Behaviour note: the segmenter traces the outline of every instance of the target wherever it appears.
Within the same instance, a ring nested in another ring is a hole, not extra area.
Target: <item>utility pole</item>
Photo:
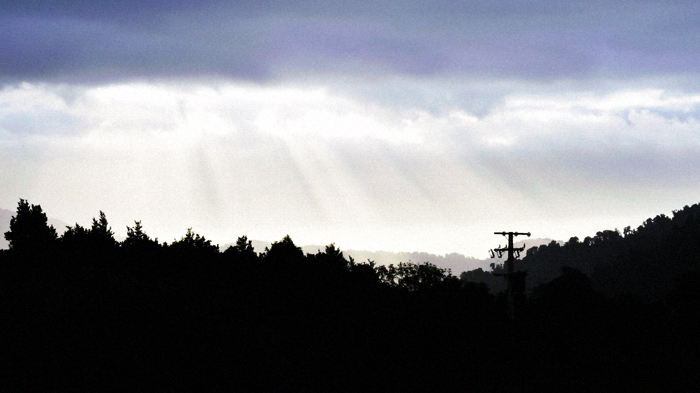
[[[514,260],[520,256],[520,252],[524,250],[524,246],[519,248],[514,248],[513,243],[513,239],[515,236],[526,235],[530,237],[531,233],[511,232],[507,232],[495,232],[493,234],[507,236],[508,238],[508,247],[500,247],[489,250],[490,256],[495,259],[496,255],[500,258],[502,257],[504,252],[507,252],[508,257],[505,264],[506,269],[506,273],[498,274],[494,274],[497,276],[504,276],[507,282],[508,308],[508,314],[511,319],[515,319],[515,296],[516,286],[524,286],[524,280],[527,273],[525,272],[514,272]]]

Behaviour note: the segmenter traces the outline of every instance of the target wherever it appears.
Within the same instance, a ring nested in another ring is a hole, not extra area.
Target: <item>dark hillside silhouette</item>
[[[640,229],[622,234],[602,233],[597,238],[539,247],[522,260],[528,266],[546,259],[559,267],[559,276],[534,288],[514,321],[509,318],[504,297],[492,295],[486,285],[461,280],[435,265],[406,263],[382,265],[370,261],[358,263],[332,244],[317,252],[305,254],[288,235],[259,254],[245,235],[223,252],[209,240],[189,229],[182,238],[169,244],[150,238],[139,220],[127,229],[127,239],[118,243],[103,211],[89,228],[74,225],[57,237],[40,207],[21,200],[6,236],[12,248],[0,252],[0,331],[0,383],[5,390],[116,390],[391,391],[637,391],[697,391],[700,354],[695,324],[700,306],[696,258],[684,252],[694,250],[698,224],[697,214],[685,210],[672,218],[654,220]],[[625,261],[633,259],[655,264],[658,256],[676,249],[669,270],[681,273],[669,282],[665,302],[648,303],[641,295],[610,296],[597,276],[604,270],[575,268],[594,258],[616,272],[636,271]]]
[[[608,296],[632,295],[646,302],[660,302],[665,300],[674,289],[677,278],[692,272],[700,271],[700,205],[693,205],[674,212],[672,217],[661,215],[648,219],[636,229],[628,227],[621,232],[617,230],[604,230],[582,240],[574,237],[563,244],[555,242],[528,250],[527,255],[516,263],[516,270],[528,270],[527,284],[530,290],[541,284],[547,283],[560,276],[562,268],[571,268],[579,270],[591,278],[594,289]],[[499,285],[489,272],[474,270],[460,275],[463,280]],[[498,274],[504,268],[500,265],[495,265],[491,271]]]

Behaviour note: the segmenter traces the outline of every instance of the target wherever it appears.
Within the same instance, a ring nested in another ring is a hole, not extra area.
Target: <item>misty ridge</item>
[[[480,259],[459,253],[451,253],[440,255],[420,251],[408,252],[404,251],[400,252],[395,252],[379,250],[375,251],[351,249],[344,250],[344,255],[351,257],[357,261],[373,261],[378,264],[385,265],[404,263],[429,263],[443,269],[446,269],[453,274],[458,274],[465,271],[479,268],[486,269],[494,262],[502,264],[505,257],[493,259]],[[551,243],[552,239],[528,239],[528,241],[521,241],[516,243],[517,246],[525,246],[529,248]],[[252,239],[251,242],[255,251],[259,253],[270,247],[273,243]],[[305,254],[313,254],[326,248],[325,246],[317,245],[304,245],[300,247]],[[235,243],[227,243],[219,247],[223,251],[230,247],[235,246]]]
[[[603,230],[590,237],[565,241],[524,240],[531,245],[516,262],[516,270],[527,273],[525,285],[515,293],[515,313],[509,313],[503,283],[503,259],[492,259],[492,265],[454,274],[446,268],[423,260],[429,254],[399,254],[400,263],[350,257],[332,244],[309,251],[297,246],[289,236],[265,246],[241,236],[231,246],[221,248],[191,230],[169,244],[152,239],[138,220],[128,228],[126,239],[117,240],[103,211],[86,227],[76,224],[59,234],[39,205],[20,200],[3,234],[10,248],[0,250],[0,300],[2,339],[0,386],[18,390],[191,390],[195,388],[211,390],[400,391],[695,391],[700,385],[700,337],[696,334],[700,311],[700,205],[686,206],[669,216],[660,215],[623,230]],[[496,236],[490,248],[504,240]]]

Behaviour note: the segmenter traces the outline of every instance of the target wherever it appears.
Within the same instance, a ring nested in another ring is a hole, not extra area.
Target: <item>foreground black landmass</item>
[[[670,286],[667,297],[653,301],[629,293],[611,297],[598,290],[581,269],[565,268],[561,275],[520,298],[515,320],[507,318],[504,295],[492,295],[486,285],[463,281],[430,264],[378,265],[372,262],[356,263],[332,245],[315,254],[304,254],[288,236],[257,254],[245,236],[224,252],[203,237],[190,231],[180,240],[168,245],[149,238],[139,223],[129,229],[126,241],[116,242],[103,214],[88,228],[73,226],[58,238],[40,208],[21,200],[6,237],[12,249],[0,252],[0,301],[1,319],[0,384],[19,390],[152,390],[355,391],[364,390],[401,391],[695,391],[699,389],[700,340],[697,334],[700,279],[697,270],[687,269]]]

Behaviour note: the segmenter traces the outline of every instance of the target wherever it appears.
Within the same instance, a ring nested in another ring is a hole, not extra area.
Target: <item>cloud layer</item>
[[[275,240],[290,232],[303,242],[335,242],[354,248],[376,248],[476,254],[493,230],[520,226],[548,237],[583,236],[607,227],[638,224],[645,217],[694,202],[700,177],[699,96],[678,95],[656,90],[628,91],[602,95],[582,94],[509,95],[482,117],[459,109],[433,113],[419,108],[372,103],[319,86],[265,86],[222,83],[213,85],[132,83],[91,87],[75,87],[26,84],[0,91],[0,145],[3,182],[12,193],[3,194],[2,205],[13,206],[17,197],[28,197],[67,222],[77,215],[86,221],[102,208],[123,228],[140,218],[166,241],[178,237],[190,225],[224,243],[239,235]]]
[[[35,80],[95,82],[149,78],[221,76],[256,81],[312,75],[385,75],[400,74],[415,76],[474,75],[542,80],[568,78],[626,77],[697,73],[700,5],[693,2],[660,2],[642,1],[596,2],[521,1],[511,2],[478,1],[472,2],[436,1],[424,2],[390,0],[378,2],[372,1],[313,2],[301,1],[224,2],[220,1],[138,2],[82,2],[46,1],[4,2],[0,7],[0,74],[5,82]]]
[[[464,253],[481,257],[493,244],[493,231],[520,230],[555,239],[591,235],[597,230],[639,224],[644,218],[697,202],[700,167],[699,3],[677,1],[559,2],[549,1],[341,1],[332,3],[316,1],[99,1],[30,1],[0,2],[0,207],[11,209],[21,197],[40,204],[57,219],[86,223],[104,209],[118,233],[138,218],[149,233],[166,241],[181,236],[189,226],[223,244],[241,235],[274,242],[289,233],[298,243],[337,243],[343,248]]]

